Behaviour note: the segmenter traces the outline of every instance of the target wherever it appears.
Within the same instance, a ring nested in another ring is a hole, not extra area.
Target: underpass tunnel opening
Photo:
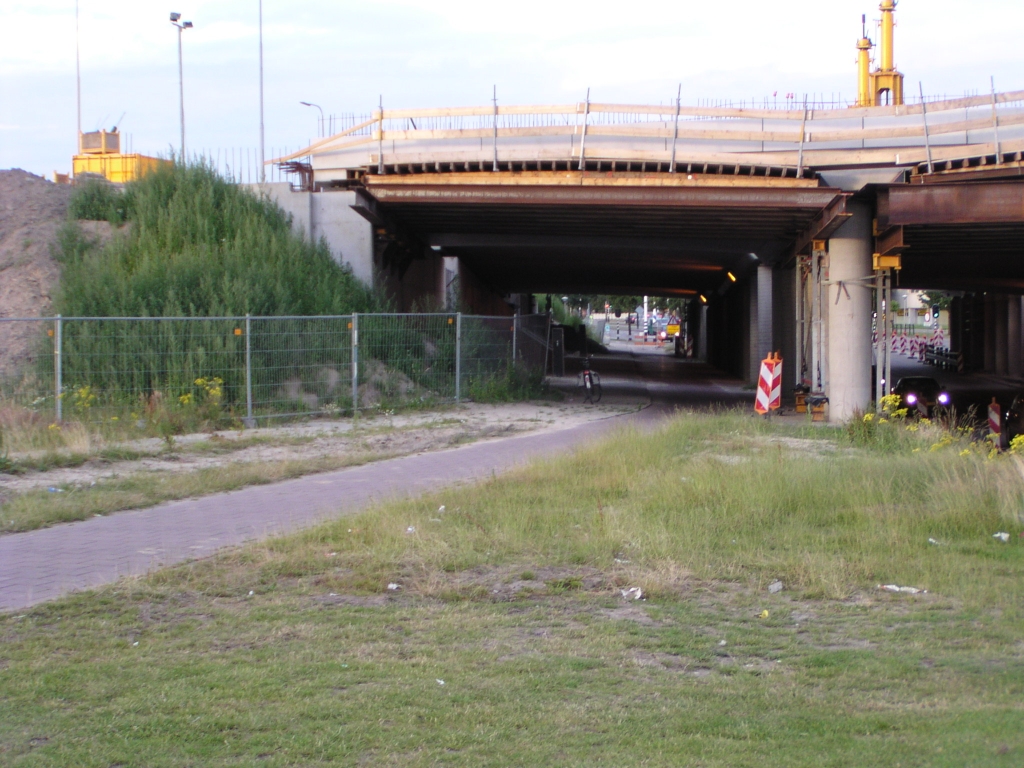
[[[385,248],[400,254],[402,239],[412,242],[405,256],[381,260],[379,268],[394,275],[398,291],[403,292],[402,273],[415,275],[412,259],[436,264],[426,282],[438,287],[435,300],[444,307],[496,314],[533,310],[520,297],[536,294],[645,295],[687,300],[687,327],[692,329],[693,349],[714,366],[751,384],[756,378],[760,360],[771,351],[787,354],[793,345],[791,305],[795,294],[791,253],[793,245],[842,194],[814,179],[774,179],[771,184],[723,180],[701,187],[683,178],[611,178],[616,174],[604,174],[594,186],[564,184],[554,179],[519,187],[512,175],[496,172],[471,184],[452,177],[432,183],[430,179],[386,176],[369,179],[358,206],[375,225]],[[411,307],[408,293],[403,294],[404,307]]]
[[[1019,293],[1024,292],[1024,187],[1021,177],[920,183],[842,180],[851,187],[828,187],[822,178],[688,182],[684,178],[573,174],[568,184],[560,173],[533,175],[526,185],[514,174],[498,172],[468,181],[457,174],[373,177],[357,195],[357,209],[374,224],[383,269],[401,295],[400,309],[426,308],[425,295],[440,306],[487,314],[507,314],[534,309],[520,297],[536,294],[644,295],[686,298],[696,353],[718,369],[754,385],[761,360],[777,351],[783,358],[783,389],[788,395],[799,385],[828,396],[830,419],[841,422],[870,407],[873,389],[872,356],[878,351],[872,339],[879,269],[890,275],[894,286],[956,290],[947,349],[965,354],[967,368],[1009,374],[1021,369]],[[900,261],[896,272],[886,259]]]

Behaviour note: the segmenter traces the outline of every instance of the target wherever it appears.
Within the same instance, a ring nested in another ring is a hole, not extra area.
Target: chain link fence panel
[[[128,318],[0,318],[0,406],[15,406],[52,415],[53,420],[169,419],[171,430],[183,414],[195,414],[207,423],[224,419],[241,420],[321,414],[350,415],[360,410],[424,406],[470,398],[517,366],[542,371],[546,354],[547,316],[489,317],[451,314],[371,314],[305,317]]]

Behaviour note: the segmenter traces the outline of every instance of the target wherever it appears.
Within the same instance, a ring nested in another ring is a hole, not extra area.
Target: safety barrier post
[[[352,372],[352,396],[353,420],[356,421],[358,410],[358,313],[353,313],[350,325],[351,333],[351,350]]]
[[[252,428],[256,427],[253,416],[252,377],[251,354],[251,315],[247,313],[245,319],[245,347],[246,381],[247,427]]]
[[[754,406],[756,412],[769,418],[771,411],[780,409],[781,402],[782,358],[777,354],[770,353],[761,363],[757,390]]]
[[[55,377],[55,411],[56,423],[62,422],[62,331],[63,321],[62,317],[59,313],[56,317],[54,336],[54,355]]]
[[[994,438],[998,445],[1002,430],[1002,417],[1000,405],[994,396],[988,408],[988,418],[989,432]]]
[[[461,387],[461,342],[462,312],[456,314],[456,335],[455,358],[455,402],[460,403]]]

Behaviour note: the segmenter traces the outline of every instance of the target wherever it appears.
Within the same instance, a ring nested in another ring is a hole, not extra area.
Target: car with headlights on
[[[893,394],[900,396],[902,405],[907,408],[909,413],[917,413],[925,417],[931,417],[937,410],[948,408],[951,404],[950,394],[942,388],[938,381],[930,377],[912,376],[900,378],[893,390]]]

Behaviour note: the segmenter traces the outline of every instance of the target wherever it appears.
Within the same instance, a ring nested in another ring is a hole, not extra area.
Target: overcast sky
[[[495,84],[500,104],[582,101],[588,86],[595,101],[664,103],[672,99],[681,81],[684,104],[710,99],[740,100],[789,93],[855,96],[855,56],[861,13],[877,19],[877,0],[634,0],[630,2],[573,2],[530,0],[502,3],[473,0],[264,0],[266,148],[297,148],[316,135],[316,110],[301,106],[300,101],[318,102],[326,113],[370,113],[382,95],[386,108],[488,104]],[[183,35],[186,126],[188,149],[256,147],[258,140],[258,0],[79,0],[83,130],[108,129],[125,113],[119,126],[138,152],[165,154],[179,143],[177,33],[167,19],[171,10],[196,24]],[[0,0],[0,168],[20,167],[38,174],[68,171],[75,146],[75,0]],[[908,94],[923,80],[926,95],[988,91],[991,74],[999,91],[1024,89],[1024,3],[1019,0],[901,0],[897,13],[896,64],[906,74]]]

